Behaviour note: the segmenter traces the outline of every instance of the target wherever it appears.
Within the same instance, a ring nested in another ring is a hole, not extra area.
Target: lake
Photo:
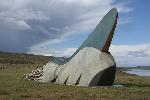
[[[128,71],[124,71],[130,74],[135,74],[141,76],[150,76],[150,70],[146,70],[138,69],[132,69]]]

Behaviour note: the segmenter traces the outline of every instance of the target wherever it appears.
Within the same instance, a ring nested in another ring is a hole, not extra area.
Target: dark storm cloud
[[[0,50],[7,51],[20,52],[24,52],[28,51],[29,48],[40,43],[44,42],[48,40],[51,41],[62,38],[68,35],[76,33],[80,33],[88,31],[94,27],[99,21],[102,16],[109,10],[114,6],[118,7],[119,11],[124,12],[128,12],[132,10],[131,8],[126,7],[126,5],[112,5],[112,4],[114,0],[0,0]]]

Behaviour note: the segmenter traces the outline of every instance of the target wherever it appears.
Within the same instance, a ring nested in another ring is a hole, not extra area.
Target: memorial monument
[[[95,29],[89,36],[76,51],[70,58],[54,57],[54,59],[42,67],[27,74],[25,74],[24,78],[31,80],[42,82],[53,82],[57,84],[75,85],[84,86],[111,86],[113,83],[115,78],[116,66],[115,60],[108,50],[110,46],[117,23],[118,13],[116,8],[113,8],[108,12],[96,27]]]

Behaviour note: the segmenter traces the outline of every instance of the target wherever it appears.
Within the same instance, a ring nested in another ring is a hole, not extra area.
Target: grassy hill
[[[38,55],[29,54],[21,53],[12,53],[4,52],[0,51],[0,63],[3,63],[7,64],[5,63],[10,64],[34,64],[41,63],[45,63],[52,59],[53,57],[44,56]]]
[[[0,100],[150,100],[150,77],[147,77],[132,75],[122,72],[118,70],[116,73],[116,76],[114,84],[124,85],[122,86],[117,86],[119,87],[114,86],[104,87],[87,87],[71,86],[61,85],[50,83],[39,83],[31,81],[25,80],[23,78],[23,74],[27,73],[33,69],[35,69],[38,67],[42,66],[47,62],[53,58],[54,57],[49,57],[33,55],[21,54],[16,54],[10,53],[0,52]]]

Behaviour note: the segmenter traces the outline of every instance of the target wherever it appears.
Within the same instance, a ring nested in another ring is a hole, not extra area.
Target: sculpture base
[[[26,78],[41,82],[54,82],[58,84],[78,85],[83,86],[108,86],[112,85],[115,77],[116,67],[115,62],[113,58],[110,53],[102,52],[99,50],[95,48],[91,47],[87,47],[79,51],[79,53],[73,58],[70,61],[63,65],[59,65],[52,62],[47,63],[41,70],[35,73],[31,73],[26,75]],[[38,75],[38,72],[39,72],[40,75]],[[34,70],[33,72],[35,72]],[[33,78],[34,76],[34,80]]]

